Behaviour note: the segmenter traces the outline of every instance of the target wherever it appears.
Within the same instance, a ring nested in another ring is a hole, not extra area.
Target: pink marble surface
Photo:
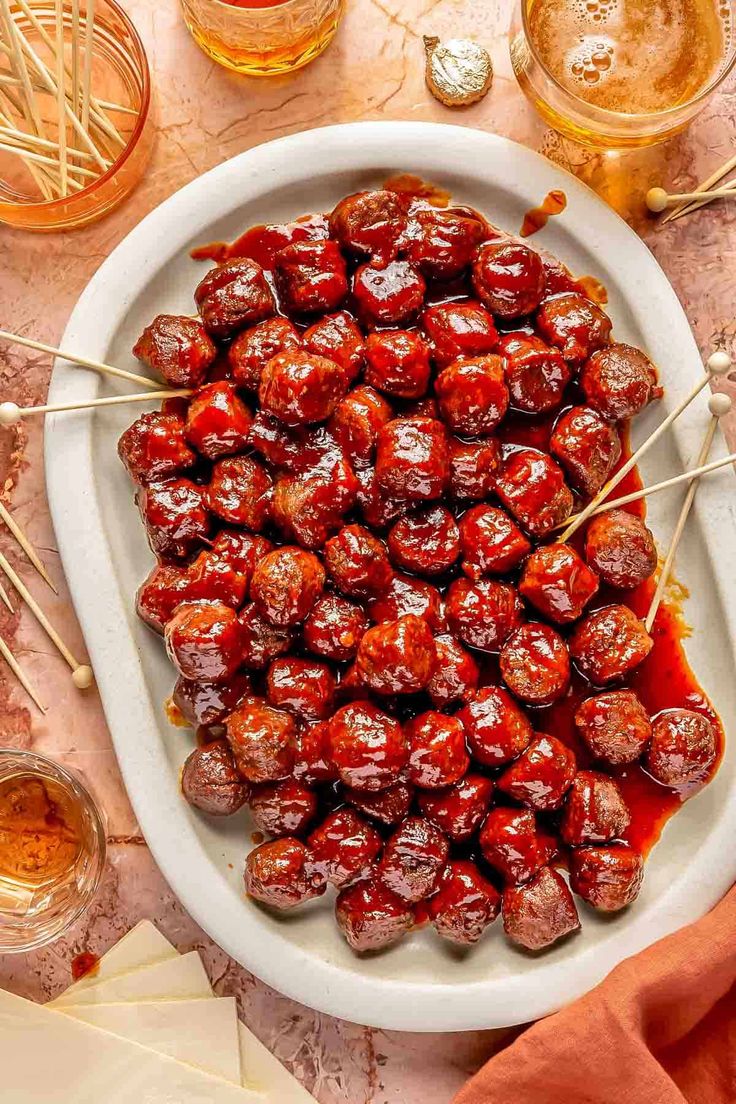
[[[176,0],[126,0],[148,50],[157,94],[157,143],[147,176],[130,201],[102,223],[78,233],[43,238],[0,228],[0,324],[53,343],[59,338],[73,305],[91,274],[128,230],[159,201],[211,166],[261,141],[309,127],[362,119],[438,120],[487,129],[521,141],[573,171],[627,217],[657,256],[681,299],[703,352],[718,343],[733,353],[736,336],[736,205],[714,204],[670,226],[660,228],[645,215],[640,196],[653,183],[686,191],[733,152],[736,127],[736,82],[732,80],[685,135],[652,150],[624,155],[598,155],[571,145],[543,127],[516,88],[507,55],[508,0],[481,5],[468,0],[352,0],[335,43],[322,58],[301,73],[264,82],[244,80],[215,67],[195,48],[181,23]],[[71,958],[83,949],[101,953],[142,917],[151,917],[181,950],[199,948],[218,992],[238,994],[244,1019],[323,1104],[387,1104],[391,1101],[447,1104],[457,1087],[504,1041],[505,1033],[483,1032],[454,1035],[412,1035],[374,1031],[316,1013],[278,995],[231,961],[197,928],[168,889],[142,839],[122,785],[96,692],[81,697],[72,687],[65,667],[24,609],[12,616],[1,608],[0,631],[21,658],[50,707],[45,719],[31,711],[3,666],[0,670],[0,746],[33,747],[83,771],[103,804],[108,818],[109,860],[101,893],[91,911],[66,938],[33,955],[0,957],[0,985],[35,999],[47,1000],[69,984]],[[17,430],[0,429],[0,464],[4,498],[42,553],[60,590],[57,599],[40,583],[3,532],[0,543],[76,652],[85,651],[59,563],[44,494],[41,421],[30,421]],[[430,97],[424,86],[422,34],[475,36],[491,49],[495,66],[494,87],[486,100],[464,111],[449,111]],[[0,347],[0,398],[33,404],[45,398],[51,368],[46,357]]]

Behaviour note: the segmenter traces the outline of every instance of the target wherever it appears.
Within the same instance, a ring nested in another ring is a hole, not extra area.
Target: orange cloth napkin
[[[599,986],[570,1006],[530,1027],[503,1051],[493,1057],[459,1093],[452,1104],[690,1104],[734,1104],[736,1100],[736,887],[705,917],[620,964]]]

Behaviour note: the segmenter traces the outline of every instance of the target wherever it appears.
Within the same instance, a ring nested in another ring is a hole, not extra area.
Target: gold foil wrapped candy
[[[462,106],[471,104],[483,98],[490,88],[493,76],[492,62],[488,51],[478,43],[468,39],[452,39],[442,42],[435,36],[423,36],[426,55],[426,81],[430,90],[439,101],[449,106]]]

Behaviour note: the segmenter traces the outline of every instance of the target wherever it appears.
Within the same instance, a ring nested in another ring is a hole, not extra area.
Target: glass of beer
[[[510,31],[511,63],[522,90],[549,125],[562,134],[584,144],[601,148],[639,147],[661,141],[684,129],[734,67],[734,0],[517,0]]]
[[[197,44],[217,62],[240,73],[253,76],[272,75],[292,71],[305,65],[322,53],[334,36],[344,9],[345,0],[180,0],[185,21]]]

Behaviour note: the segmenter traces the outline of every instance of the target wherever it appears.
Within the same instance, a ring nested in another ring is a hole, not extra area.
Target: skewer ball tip
[[[718,350],[711,354],[706,363],[706,367],[711,374],[720,376],[728,373],[732,366],[732,360],[728,353],[724,350]]]
[[[732,399],[728,394],[722,393],[716,393],[711,395],[708,401],[708,406],[710,413],[716,417],[721,417],[728,414],[731,411],[733,403]]]
[[[664,211],[668,205],[669,195],[662,187],[652,187],[646,194],[645,200],[647,208],[654,213],[660,213]]]
[[[94,679],[94,675],[91,667],[87,665],[79,665],[72,673],[72,680],[75,686],[81,690],[87,689],[92,686]]]
[[[5,426],[10,426],[17,423],[21,420],[21,412],[18,404],[11,402],[0,403],[0,425]]]

